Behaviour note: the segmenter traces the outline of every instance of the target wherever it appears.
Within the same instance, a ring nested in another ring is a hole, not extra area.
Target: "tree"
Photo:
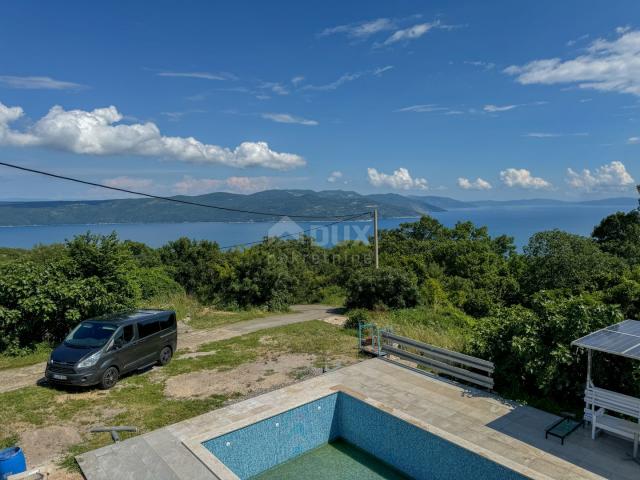
[[[612,255],[601,251],[596,243],[591,239],[557,230],[535,233],[524,248],[525,266],[521,279],[521,285],[525,293],[531,295],[541,290],[563,289],[571,293],[590,292],[601,289],[616,283],[625,271],[624,262]]]
[[[636,265],[640,264],[640,210],[633,210],[627,213],[620,212],[610,215],[601,221],[599,225],[594,228],[592,237],[597,243],[603,251],[610,253],[626,260],[632,265]]]
[[[391,308],[408,308],[417,305],[419,296],[418,288],[414,277],[408,272],[390,267],[383,267],[378,269],[364,269],[357,272],[349,281],[347,287],[347,306],[351,308],[359,307],[371,309],[378,306],[385,306]]]
[[[0,266],[0,350],[16,350],[43,341],[58,341],[65,336],[72,327],[81,320],[106,313],[133,308],[138,301],[140,291],[135,279],[135,266],[129,252],[119,243],[115,234],[104,236],[86,234],[81,235],[66,243],[61,254],[55,256],[48,262],[23,259]]]
[[[202,301],[211,301],[215,299],[216,293],[219,289],[219,283],[221,272],[224,268],[224,255],[220,250],[217,243],[204,240],[199,241],[182,237],[165,245],[159,249],[160,258],[174,280],[180,284],[187,293],[195,295]]]
[[[482,319],[477,322],[470,346],[470,353],[494,362],[496,366],[495,376],[497,389],[515,396],[524,394],[553,399],[567,403],[579,403],[582,398],[586,368],[586,353],[570,347],[572,341],[591,332],[622,320],[622,314],[616,306],[604,304],[593,296],[586,294],[568,298],[562,298],[547,294],[536,295],[531,309],[518,306],[500,309],[494,316]],[[637,395],[640,391],[635,381],[637,368],[632,362],[609,355],[600,355],[594,365],[594,377],[600,386],[621,390]]]
[[[452,228],[446,227],[434,218],[423,216],[418,222],[401,224],[398,229],[383,232],[381,238],[381,256],[384,265],[390,265],[413,272],[421,284],[429,278],[437,279],[443,286],[453,304],[478,317],[488,314],[492,307],[513,302],[518,296],[519,286],[511,267],[511,259],[516,256],[513,238],[505,236],[491,238],[486,227],[476,227],[472,222],[459,222]]]

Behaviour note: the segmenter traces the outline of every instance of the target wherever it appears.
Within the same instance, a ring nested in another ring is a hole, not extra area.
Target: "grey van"
[[[156,364],[165,365],[170,361],[177,346],[177,324],[175,311],[167,310],[135,310],[86,320],[77,325],[59,346],[54,349],[47,364],[45,375],[47,381],[56,384],[87,386],[98,385],[102,388],[107,389],[115,385],[122,374]]]

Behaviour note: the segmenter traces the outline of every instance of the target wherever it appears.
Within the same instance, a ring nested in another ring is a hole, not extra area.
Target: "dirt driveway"
[[[224,340],[260,330],[313,320],[336,317],[336,308],[324,305],[295,305],[291,307],[293,313],[279,314],[256,319],[239,322],[212,329],[198,330],[190,330],[179,335],[178,349],[194,351],[200,345],[214,341]],[[41,363],[33,365],[14,369],[0,370],[0,393],[6,392],[37,384],[43,377],[46,364]]]

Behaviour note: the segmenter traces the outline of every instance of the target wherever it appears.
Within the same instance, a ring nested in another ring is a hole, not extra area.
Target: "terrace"
[[[511,402],[477,389],[466,387],[396,365],[381,359],[371,359],[189,419],[149,433],[78,456],[79,465],[88,480],[119,479],[153,479],[160,480],[237,478],[234,473],[202,444],[207,441],[275,416],[330,395],[340,392],[430,433],[451,444],[504,467],[512,474],[536,479],[565,478],[597,479],[606,478],[628,480],[637,479],[640,474],[640,466],[630,459],[631,443],[611,436],[603,436],[595,442],[590,438],[590,429],[579,429],[562,444],[555,438],[545,439],[544,428],[559,418],[536,409]],[[394,444],[397,450],[413,450],[420,446]]]

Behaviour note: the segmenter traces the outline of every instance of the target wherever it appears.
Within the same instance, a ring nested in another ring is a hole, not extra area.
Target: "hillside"
[[[219,192],[196,196],[178,196],[173,198],[229,208],[266,212],[273,212],[272,216],[231,212],[168,202],[148,198],[84,201],[0,202],[0,225],[9,226],[28,225],[117,223],[206,222],[232,222],[265,221],[279,219],[281,213],[297,215],[323,216],[332,217],[370,211],[377,207],[381,217],[414,217],[425,213],[444,211],[439,207],[398,195],[362,195],[352,191],[269,190],[247,195]]]

